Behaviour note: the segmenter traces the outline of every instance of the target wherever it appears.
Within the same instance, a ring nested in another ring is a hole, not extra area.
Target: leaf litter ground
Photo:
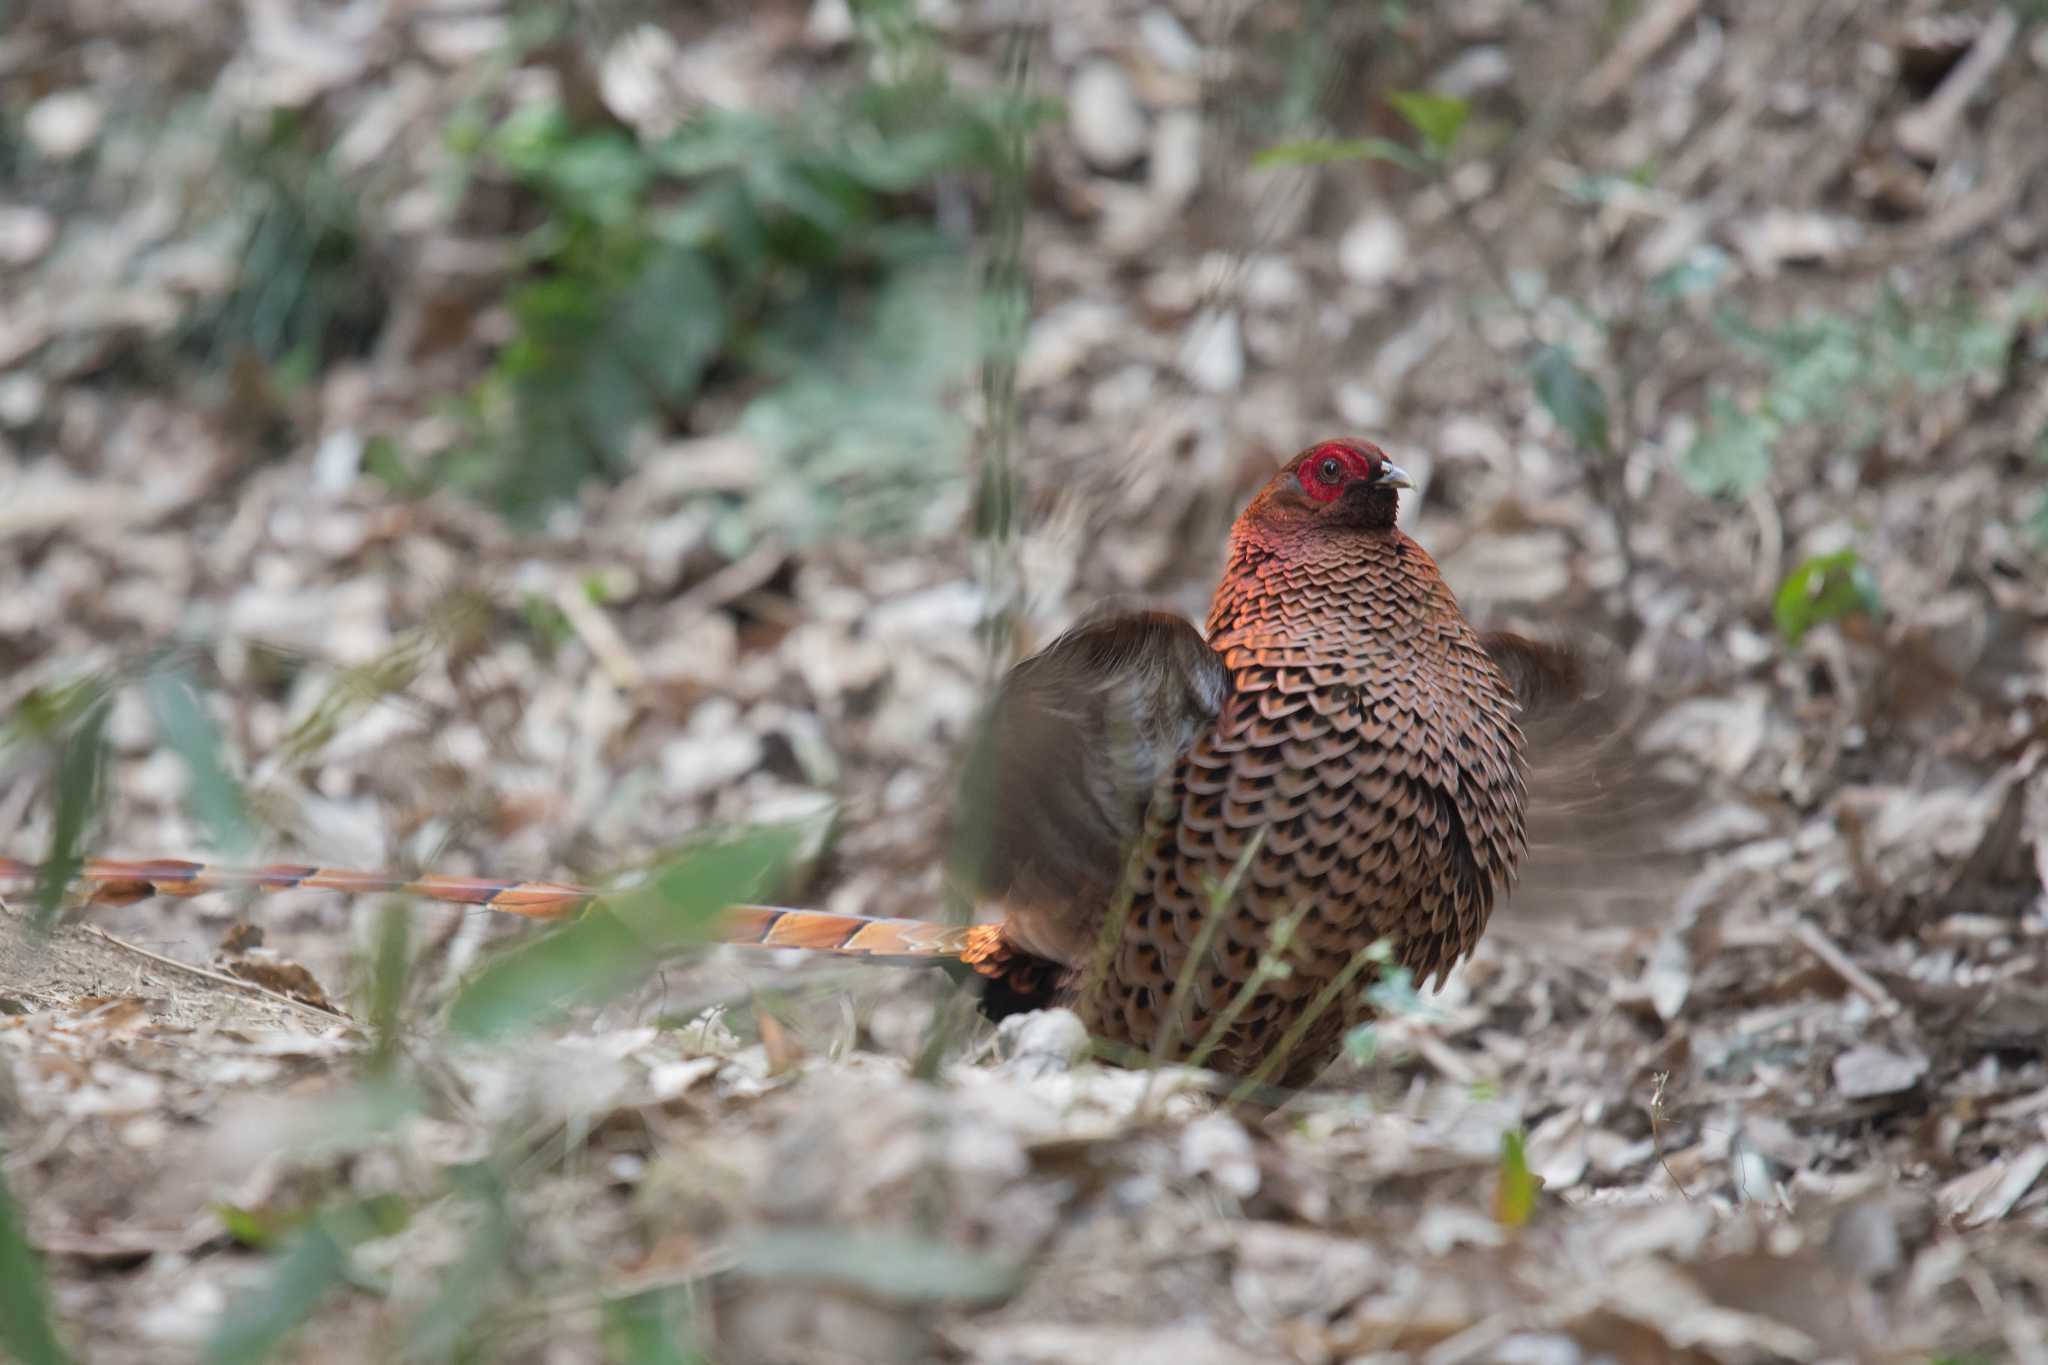
[[[1332,34],[1319,124],[1264,129],[1250,113],[1313,65],[1275,10],[1228,31],[1200,7],[1056,12],[1033,78],[1071,99],[1043,140],[1024,236],[1035,323],[1020,366],[1025,645],[1107,595],[1199,610],[1235,503],[1287,452],[1336,429],[1368,429],[1427,484],[1413,523],[1473,615],[1610,639],[1647,814],[1543,822],[1526,885],[1448,988],[1378,1028],[1374,1051],[1264,1126],[1219,1111],[1200,1077],[1078,1065],[1070,1026],[1051,1016],[920,1065],[937,982],[715,953],[517,1047],[458,1043],[426,1021],[509,924],[420,906],[398,1023],[370,1019],[378,915],[319,896],[142,904],[31,943],[17,901],[0,924],[0,1110],[7,1178],[77,1353],[94,1361],[236,1358],[275,1337],[302,1360],[445,1354],[469,1340],[497,1359],[619,1358],[672,1329],[718,1360],[1597,1360],[2048,1359],[2048,764],[2048,558],[2033,527],[2043,483],[2043,37],[1998,7],[1879,16],[1846,2],[1737,15],[1665,0],[1609,32],[1601,8],[1459,3],[1432,21]],[[765,466],[715,394],[625,479],[527,533],[447,494],[406,502],[364,476],[368,436],[431,448],[488,357],[519,226],[417,191],[445,173],[450,109],[506,37],[497,15],[397,16],[338,30],[286,10],[247,32],[203,6],[180,20],[113,7],[31,9],[5,42],[24,68],[63,73],[25,125],[47,173],[77,193],[0,215],[6,281],[4,701],[179,643],[267,840],[332,862],[562,877],[643,864],[691,829],[761,818],[834,823],[804,899],[846,910],[932,914],[946,766],[980,692],[986,589],[963,545],[967,485],[940,478],[907,538],[729,544],[704,495],[749,487]],[[184,78],[163,51],[224,71],[212,119],[316,113],[377,184],[362,204],[406,341],[321,366],[294,391],[161,384],[132,362],[235,280],[234,244],[179,217],[180,192],[207,184],[209,135],[142,106]],[[573,42],[529,69],[637,131],[680,98],[774,110],[849,61],[842,11],[825,4]],[[142,688],[111,712],[106,853],[186,852],[209,835]],[[1459,92],[1473,107],[1441,184],[1389,165],[1248,165],[1261,147],[1371,126],[1370,91]],[[1620,480],[1595,480],[1524,378],[1533,352],[1550,391],[1587,395],[1559,354],[1603,385]],[[958,81],[995,79],[1001,23],[964,9],[938,35]],[[20,769],[0,800],[8,850],[40,850],[50,816]],[[1859,571],[1844,619],[1783,598],[1806,564]],[[1543,1188],[1527,1211],[1502,1189],[1509,1132]],[[309,1325],[262,1314],[312,1291]]]

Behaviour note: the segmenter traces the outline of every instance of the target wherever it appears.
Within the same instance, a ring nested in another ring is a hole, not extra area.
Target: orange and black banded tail
[[[408,894],[435,901],[487,908],[541,920],[574,917],[596,894],[592,889],[562,884],[426,874],[416,877],[281,863],[251,868],[222,867],[200,862],[170,859],[122,860],[86,859],[73,879],[86,887],[86,903],[124,905],[154,896],[188,897],[223,890],[283,891],[299,888],[331,890],[351,894]],[[38,866],[0,856],[0,883],[33,883],[41,876]]]
[[[400,894],[548,920],[571,919],[601,894],[594,889],[570,884],[428,874],[417,876],[282,864],[240,869],[174,859],[121,860],[91,859],[83,863],[74,880],[85,885],[87,904],[128,904],[153,896],[187,897],[223,890],[279,891],[300,888],[329,890],[350,894]],[[754,905],[736,905],[726,911],[716,937],[725,944],[792,949],[897,962],[957,963],[978,961],[974,952],[996,936],[996,926],[951,926],[916,919],[875,917]],[[36,865],[0,856],[0,884],[33,884],[40,875]]]

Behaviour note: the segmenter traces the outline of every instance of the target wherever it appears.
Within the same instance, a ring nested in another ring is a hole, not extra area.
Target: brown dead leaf
[[[798,1065],[805,1055],[805,1050],[785,1024],[770,1013],[758,1012],[756,1021],[766,1058],[768,1075],[772,1077],[784,1075]]]
[[[216,951],[226,956],[242,956],[263,945],[265,935],[261,926],[247,921],[239,921],[229,927],[220,940]]]
[[[268,955],[231,957],[221,962],[221,969],[229,974],[318,1009],[340,1012],[330,1000],[310,971],[298,963]]]

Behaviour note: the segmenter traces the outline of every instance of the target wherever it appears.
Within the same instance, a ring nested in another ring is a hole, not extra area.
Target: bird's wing
[[[1061,929],[1081,922],[1116,892],[1129,847],[1143,827],[1148,799],[1176,761],[1213,722],[1231,687],[1224,663],[1190,622],[1165,612],[1114,615],[1077,627],[1009,671],[995,694],[971,747],[955,814],[955,868],[984,904],[1000,903],[1034,952],[1071,962]]]
[[[1644,697],[1624,681],[1611,648],[1589,640],[1569,644],[1533,639],[1506,631],[1482,632],[1482,644],[1508,681],[1519,703],[1528,756],[1527,853],[1522,865],[1513,923],[1527,929],[1537,920],[1556,918],[1562,926],[1630,920],[1675,896],[1689,865],[1669,847],[1668,837],[1696,807],[1697,795],[1660,773],[1634,743]]]
[[[1533,639],[1507,631],[1482,632],[1480,643],[1508,681],[1522,710],[1520,719],[1524,729],[1541,728],[1558,710],[1583,704],[1596,686],[1586,655],[1571,646]]]

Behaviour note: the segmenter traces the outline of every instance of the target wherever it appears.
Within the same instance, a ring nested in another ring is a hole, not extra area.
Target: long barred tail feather
[[[409,894],[440,902],[477,906],[540,919],[570,918],[596,895],[591,889],[561,884],[427,874],[414,878],[395,874],[284,864],[239,869],[177,859],[114,860],[88,859],[74,878],[87,888],[87,903],[123,905],[154,896],[189,897],[222,890],[284,891],[299,888],[330,890],[351,894]],[[0,882],[33,883],[41,874],[37,865],[0,857]]]
[[[570,884],[431,874],[409,877],[397,874],[282,864],[239,869],[176,859],[115,860],[91,859],[83,864],[74,878],[87,888],[87,904],[128,904],[153,896],[187,897],[223,890],[281,891],[299,888],[329,890],[350,894],[406,894],[433,901],[490,909],[541,920],[571,919],[601,894],[594,889]],[[953,926],[906,918],[875,917],[756,905],[735,905],[725,911],[716,936],[719,942],[740,946],[801,949],[813,952],[899,962],[956,963],[968,958],[994,934],[994,926]],[[33,884],[41,873],[37,865],[0,856],[0,884]]]
[[[886,961],[960,962],[979,939],[987,937],[997,926],[958,926],[906,918],[871,917],[813,910],[739,904],[726,909],[717,938],[724,944],[770,948],[793,948],[834,955],[866,957]]]

